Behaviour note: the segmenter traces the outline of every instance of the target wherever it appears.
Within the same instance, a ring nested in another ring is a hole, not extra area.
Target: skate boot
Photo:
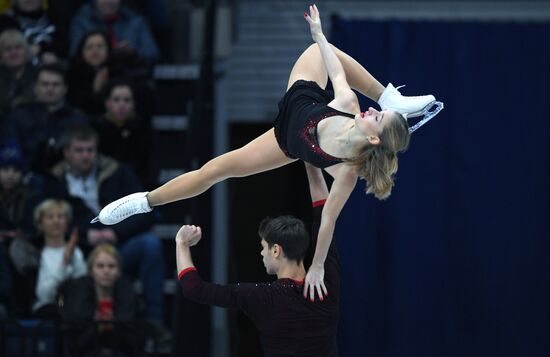
[[[90,223],[100,222],[106,225],[114,225],[131,216],[137,214],[146,213],[152,211],[152,209],[149,205],[146,196],[149,192],[141,192],[128,195],[112,202],[106,206],[100,211],[99,216],[93,219]]]
[[[403,115],[406,119],[422,115],[423,110],[429,109],[435,101],[435,97],[433,95],[413,96],[404,96],[399,92],[399,88],[404,87],[402,86],[396,88],[390,83],[389,83],[379,99],[378,102],[382,110],[386,110],[388,109],[396,111]]]

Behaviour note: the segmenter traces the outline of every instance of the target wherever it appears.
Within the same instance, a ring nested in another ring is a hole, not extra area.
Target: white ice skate
[[[150,212],[152,209],[149,205],[146,196],[149,192],[140,192],[132,194],[126,196],[112,202],[106,206],[100,211],[99,216],[93,219],[90,223],[100,222],[106,225],[114,225],[133,215]]]
[[[396,88],[390,83],[389,83],[380,97],[378,102],[382,110],[393,110],[398,112],[404,116],[406,120],[416,117],[423,116],[423,118],[408,129],[410,133],[416,130],[440,112],[444,106],[442,102],[437,101],[433,95],[413,96],[404,96],[398,91],[402,86]]]

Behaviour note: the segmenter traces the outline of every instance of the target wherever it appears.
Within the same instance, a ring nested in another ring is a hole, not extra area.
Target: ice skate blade
[[[409,133],[412,133],[418,129],[425,124],[439,113],[444,107],[444,103],[439,101],[435,101],[428,105],[416,115],[409,115],[408,118],[419,116],[423,116],[423,118],[415,124],[409,128]]]

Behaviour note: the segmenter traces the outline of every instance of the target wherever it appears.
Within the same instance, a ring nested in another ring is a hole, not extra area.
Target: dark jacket
[[[99,70],[92,67],[78,60],[72,60],[67,73],[67,79],[68,89],[67,100],[74,106],[80,109],[90,116],[97,116],[104,112],[104,104],[103,91],[95,92],[93,87],[96,75]],[[113,61],[109,61],[109,63],[100,68],[107,67],[109,80],[121,78],[125,75],[125,71]]]
[[[10,70],[4,66],[0,64],[0,122],[15,108],[21,105],[29,103],[34,100],[34,87],[36,76],[36,70],[32,65],[28,64],[25,68],[21,77],[16,78]]]
[[[88,119],[84,114],[67,104],[63,106],[54,112],[49,112],[46,106],[40,103],[33,103],[18,108],[9,114],[5,122],[3,133],[6,139],[14,139],[18,141],[22,148],[24,156],[27,160],[31,169],[38,172],[46,172],[58,161],[62,158],[62,149],[60,143],[60,139],[65,129],[74,125],[88,124]]]
[[[112,228],[116,232],[119,244],[137,235],[150,230],[155,221],[154,214],[150,213],[131,217],[113,226],[103,226],[99,223],[89,224],[90,220],[94,218],[96,214],[90,210],[80,198],[73,197],[68,194],[67,183],[65,176],[68,169],[68,164],[63,160],[52,169],[52,174],[65,189],[66,199],[72,204],[73,210],[74,224],[78,227],[81,239],[85,240],[87,236],[87,230],[91,228],[101,229],[105,227]],[[98,156],[97,165],[97,172],[99,203],[102,207],[115,200],[129,194],[144,190],[143,189],[138,179],[131,169],[111,158],[102,156]]]
[[[141,315],[141,305],[131,283],[122,278],[118,279],[113,289],[113,319],[115,323],[112,330],[100,332],[96,325],[90,322],[95,321],[95,316],[98,303],[96,295],[94,281],[89,275],[78,279],[68,280],[60,286],[58,294],[58,302],[60,314],[64,325],[64,330],[70,351],[79,356],[94,350],[99,347],[113,347],[117,345],[123,351],[127,352],[142,349],[144,340],[140,321]]]
[[[34,231],[33,212],[35,206],[39,203],[43,196],[29,186],[22,183],[9,191],[7,191],[0,187],[0,231],[5,230],[16,230],[20,229],[23,232],[29,234]]]
[[[104,116],[91,119],[92,125],[98,133],[101,140],[99,144],[99,151],[104,154],[113,158],[129,166],[138,176],[143,185],[149,184],[151,180],[151,156],[153,144],[150,122],[141,118],[137,117],[128,120],[121,126],[116,125]]]

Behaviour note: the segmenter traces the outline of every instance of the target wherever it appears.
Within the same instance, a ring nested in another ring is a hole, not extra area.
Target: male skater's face
[[[261,254],[263,258],[263,263],[266,269],[266,272],[271,275],[276,274],[275,258],[273,254],[273,247],[270,248],[268,243],[263,239],[261,241],[262,251],[261,249]]]

